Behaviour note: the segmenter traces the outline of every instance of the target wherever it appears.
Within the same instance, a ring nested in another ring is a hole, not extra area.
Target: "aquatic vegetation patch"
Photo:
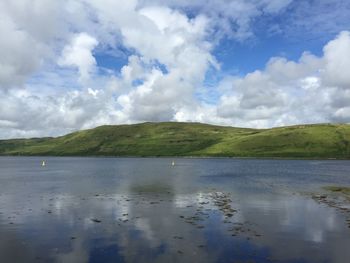
[[[312,198],[316,201],[321,204],[325,204],[336,209],[342,213],[344,213],[346,217],[346,223],[349,229],[350,227],[350,187],[338,186],[326,186],[321,189],[328,191],[327,192],[323,192],[319,194],[312,194]]]
[[[325,190],[335,193],[339,193],[344,195],[350,197],[350,187],[338,186],[328,186],[324,187]]]
[[[209,222],[219,220],[219,223],[224,224],[228,234],[233,237],[243,237],[249,240],[255,237],[259,237],[263,236],[255,230],[253,224],[247,221],[239,222],[235,216],[239,211],[234,208],[234,203],[231,198],[229,193],[216,191],[205,194],[202,194],[201,197],[194,206],[187,206],[187,208],[191,208],[195,209],[195,213],[187,216],[181,215],[180,214],[179,218],[198,229],[205,230]]]

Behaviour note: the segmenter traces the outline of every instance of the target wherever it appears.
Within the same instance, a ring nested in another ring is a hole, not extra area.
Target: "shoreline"
[[[45,158],[43,157],[68,158],[75,158],[73,157],[80,158],[119,158],[142,159],[149,159],[153,158],[160,159],[168,159],[172,158],[181,159],[226,159],[259,160],[299,160],[322,161],[350,161],[350,158],[336,158],[328,157],[330,158],[314,157],[307,158],[305,157],[251,157],[217,156],[159,156],[133,156],[135,155],[126,156],[120,155],[122,156],[102,155],[0,155],[0,159],[2,157],[40,157]]]

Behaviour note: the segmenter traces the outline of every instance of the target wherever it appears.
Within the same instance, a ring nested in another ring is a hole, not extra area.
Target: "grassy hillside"
[[[0,155],[28,155],[87,156],[92,155],[99,156],[217,156],[240,157],[287,157],[310,158],[350,158],[350,125],[337,124],[303,125],[260,130],[218,126],[196,123],[146,123],[131,125],[103,126],[88,130],[81,131],[55,138],[29,139],[0,140]]]

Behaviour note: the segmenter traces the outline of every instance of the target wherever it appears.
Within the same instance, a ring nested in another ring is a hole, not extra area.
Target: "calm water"
[[[347,215],[335,209],[316,202],[301,192],[318,191],[321,186],[331,184],[350,185],[350,161],[245,160],[235,159],[175,159],[175,166],[170,166],[173,159],[159,158],[45,158],[47,166],[41,167],[41,158],[0,157],[0,262],[220,262],[350,262],[350,229],[346,224]],[[224,206],[234,212],[230,214],[223,210]]]

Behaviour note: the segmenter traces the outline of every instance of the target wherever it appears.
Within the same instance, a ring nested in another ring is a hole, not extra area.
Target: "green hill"
[[[250,129],[218,126],[196,123],[164,122],[166,123],[146,123],[130,125],[102,126],[93,129],[76,132],[63,136],[55,138],[0,140],[0,155],[44,155],[67,156],[201,156],[256,157],[325,158],[350,158],[350,125],[342,124],[327,124],[303,125],[265,129]]]

